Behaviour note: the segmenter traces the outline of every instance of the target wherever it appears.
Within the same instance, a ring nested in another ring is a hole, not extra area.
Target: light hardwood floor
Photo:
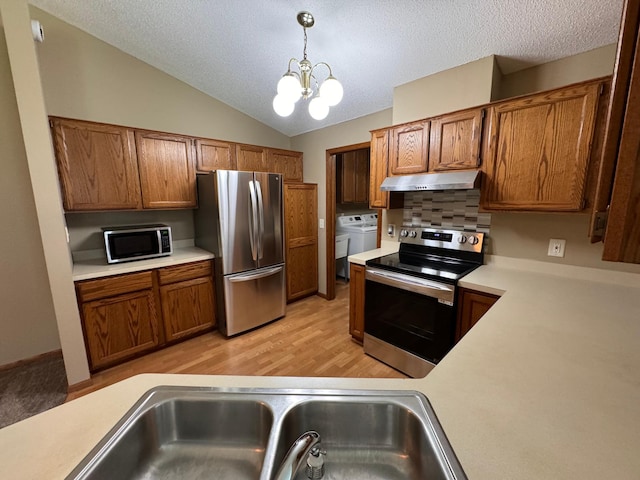
[[[228,339],[217,332],[211,332],[92,375],[92,385],[70,393],[66,401],[74,399],[134,375],[144,373],[167,373],[233,375],[293,376],[383,378],[407,378],[404,374],[364,354],[361,346],[353,341],[348,332],[348,313],[349,285],[338,283],[336,287],[336,300],[329,301],[317,296],[312,296],[288,305],[285,317],[253,331]]]

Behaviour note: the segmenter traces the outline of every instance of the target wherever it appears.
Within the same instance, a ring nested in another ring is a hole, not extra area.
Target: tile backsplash
[[[489,234],[491,219],[491,213],[479,213],[480,190],[466,190],[430,191],[404,193],[403,226],[411,226],[430,227],[483,232]]]

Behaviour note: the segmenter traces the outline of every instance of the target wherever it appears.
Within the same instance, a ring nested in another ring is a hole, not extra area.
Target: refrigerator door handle
[[[231,277],[227,277],[228,280],[233,283],[250,281],[270,276],[280,272],[283,270],[283,266],[277,266],[279,267],[270,268],[266,270],[261,270],[256,273],[243,274],[235,275]]]
[[[262,259],[264,251],[264,235],[265,231],[264,224],[264,213],[263,196],[260,181],[255,180],[256,190],[256,194],[258,203],[258,259]]]
[[[256,262],[258,258],[256,232],[256,226],[258,223],[258,214],[256,196],[256,191],[254,181],[249,181],[249,206],[248,210],[249,220],[249,236],[252,258]]]

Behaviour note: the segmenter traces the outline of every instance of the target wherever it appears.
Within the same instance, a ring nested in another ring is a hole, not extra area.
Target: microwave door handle
[[[258,224],[259,228],[258,233],[258,258],[261,259],[263,258],[264,238],[264,213],[263,196],[260,181],[256,181],[256,192],[258,208]]]
[[[253,261],[257,261],[257,253],[256,230],[257,219],[256,196],[255,186],[253,181],[249,181],[249,201],[248,205],[249,227],[249,237],[252,257]]]
[[[156,229],[157,244],[158,246],[156,254],[157,253],[162,253],[162,240],[160,230],[159,228],[157,231]]]

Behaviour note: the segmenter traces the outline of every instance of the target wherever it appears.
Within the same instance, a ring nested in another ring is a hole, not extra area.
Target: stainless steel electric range
[[[403,227],[400,231],[400,247],[397,253],[368,260],[366,264],[364,352],[415,378],[425,376],[444,356],[453,347],[456,323],[456,286],[460,278],[483,264],[484,233],[409,227]]]

